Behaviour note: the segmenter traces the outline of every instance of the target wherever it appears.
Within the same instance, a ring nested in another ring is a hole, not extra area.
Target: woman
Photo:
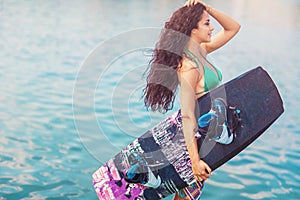
[[[222,12],[200,1],[194,0],[187,0],[185,6],[175,11],[169,21],[165,23],[165,27],[157,44],[154,52],[154,56],[150,64],[150,70],[147,79],[147,85],[144,91],[145,102],[145,106],[152,109],[165,112],[172,109],[173,104],[177,87],[180,85],[180,98],[183,132],[188,151],[191,161],[193,173],[197,184],[190,186],[195,192],[198,196],[189,195],[190,193],[184,195],[182,191],[176,194],[174,199],[198,199],[200,195],[199,189],[201,189],[203,182],[211,176],[211,169],[205,162],[200,159],[198,152],[197,141],[195,137],[195,133],[198,127],[195,115],[196,104],[196,100],[219,84],[222,78],[221,72],[206,60],[206,55],[220,48],[235,36],[240,29],[240,25],[230,17]],[[213,36],[212,35],[214,28],[210,23],[209,16],[213,17],[223,28],[220,32]]]

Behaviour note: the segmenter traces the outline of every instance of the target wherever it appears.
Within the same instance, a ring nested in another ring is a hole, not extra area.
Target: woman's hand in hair
[[[201,1],[197,0],[187,0],[187,2],[183,5],[188,6],[192,6],[198,4],[196,3],[200,3],[206,7],[208,6],[208,5]]]
[[[200,1],[196,0],[187,0],[185,4],[183,5],[186,6],[191,6],[195,5]]]

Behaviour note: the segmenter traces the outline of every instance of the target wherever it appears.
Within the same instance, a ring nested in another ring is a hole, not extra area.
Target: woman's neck
[[[196,41],[192,39],[190,39],[187,44],[186,47],[189,51],[190,51],[195,55],[200,56],[198,57],[203,56],[205,57],[206,55],[202,47],[201,48],[201,43],[194,42]]]

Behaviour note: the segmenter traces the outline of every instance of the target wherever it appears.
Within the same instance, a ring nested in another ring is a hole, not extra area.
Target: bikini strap
[[[184,46],[184,50],[188,57],[192,59],[196,64],[196,66],[199,70],[200,66],[199,68],[199,62],[202,66],[202,69],[204,67],[203,63],[198,59],[200,58],[198,58],[189,50],[185,47]]]
[[[196,66],[199,70],[199,63],[201,64],[203,71],[205,70],[204,67],[203,63],[190,51],[185,47],[184,50],[188,57],[192,59],[196,64]],[[197,95],[202,94],[206,92],[204,88],[204,91],[194,93],[196,94],[194,95]]]

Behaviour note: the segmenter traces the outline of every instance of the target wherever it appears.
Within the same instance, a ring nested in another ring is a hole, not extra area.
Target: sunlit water
[[[147,49],[153,47],[159,29],[174,10],[181,5],[182,1],[167,0],[137,1],[130,0],[124,1],[112,0],[88,1],[11,1],[1,0],[0,5],[0,86],[0,198],[9,199],[97,199],[91,180],[91,174],[100,166],[128,143],[165,117],[164,115],[149,113],[144,109],[140,94],[145,80],[142,75],[150,58]],[[229,162],[214,172],[212,178],[207,181],[202,199],[300,199],[300,127],[299,116],[300,82],[299,55],[300,47],[300,2],[296,0],[260,0],[218,1],[214,0],[207,3],[230,14],[241,23],[242,29],[232,42],[209,57],[222,71],[226,81],[260,64],[269,72],[276,83],[284,100],[285,112],[268,131],[248,148]],[[83,69],[88,66],[87,74]]]

